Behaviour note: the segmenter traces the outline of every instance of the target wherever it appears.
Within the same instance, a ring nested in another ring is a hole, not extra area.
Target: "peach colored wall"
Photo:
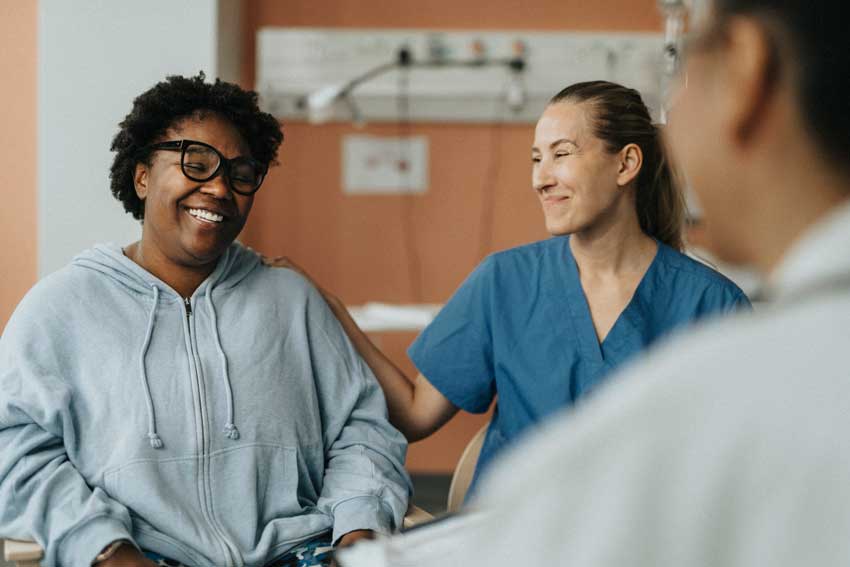
[[[269,254],[286,254],[302,264],[314,277],[352,305],[375,300],[394,302],[444,302],[486,253],[546,237],[540,211],[530,188],[530,148],[533,125],[463,124],[413,124],[408,133],[427,136],[430,147],[430,185],[426,194],[419,196],[344,196],[340,188],[341,138],[348,133],[399,135],[396,124],[373,124],[360,131],[347,124],[312,125],[293,121],[284,125],[286,140],[281,150],[279,167],[273,169],[259,194],[243,239],[250,245]],[[547,0],[530,3],[511,0],[444,0],[381,2],[362,0],[288,0],[245,0],[243,84],[254,86],[255,33],[261,26],[384,27],[569,30],[661,30],[655,0]],[[411,447],[407,466],[418,473],[451,471],[466,442],[486,420],[486,416],[460,415],[436,435]],[[396,363],[414,375],[414,369],[405,352],[415,333],[378,333],[372,337]]]
[[[0,192],[2,199],[0,210],[0,325],[2,330],[18,302],[37,279],[37,242],[36,219],[37,187],[36,131],[37,95],[36,85],[37,45],[37,1],[0,1],[0,75],[4,84],[0,94]]]

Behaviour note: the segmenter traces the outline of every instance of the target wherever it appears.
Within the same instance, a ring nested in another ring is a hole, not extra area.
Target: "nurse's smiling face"
[[[592,230],[599,223],[615,220],[626,204],[634,208],[633,204],[622,202],[630,196],[619,183],[621,159],[619,155],[608,151],[604,142],[593,134],[589,104],[566,102],[549,104],[537,124],[532,152],[533,171],[532,184],[542,204],[547,231],[555,236]]]

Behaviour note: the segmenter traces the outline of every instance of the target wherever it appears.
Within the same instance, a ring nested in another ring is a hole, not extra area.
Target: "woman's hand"
[[[361,540],[371,540],[375,538],[375,532],[371,530],[357,530],[347,533],[340,538],[335,548],[342,548],[350,546]],[[338,567],[338,562],[334,559],[331,563],[331,567]]]
[[[271,267],[293,269],[309,280],[314,283],[312,279],[301,267],[296,264],[289,258],[285,256],[268,257],[261,254],[261,260],[264,265]]]
[[[362,539],[370,540],[375,538],[375,532],[371,530],[355,530],[344,535],[339,539],[336,547],[340,548],[347,547]]]
[[[96,567],[157,567],[156,563],[146,557],[137,549],[132,545],[126,544],[120,546],[116,552],[109,558],[96,564]]]

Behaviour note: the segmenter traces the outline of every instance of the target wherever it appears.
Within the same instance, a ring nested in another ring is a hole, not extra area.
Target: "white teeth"
[[[194,208],[192,209],[188,209],[188,213],[198,218],[217,223],[224,220],[224,216],[202,209],[198,209]]]

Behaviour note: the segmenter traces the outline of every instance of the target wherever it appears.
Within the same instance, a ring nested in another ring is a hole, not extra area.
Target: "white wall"
[[[238,31],[239,0],[193,0],[177,2],[170,0],[39,0],[38,151],[38,243],[39,277],[66,265],[73,256],[97,242],[110,241],[125,245],[140,238],[140,226],[110,194],[108,173],[112,158],[109,148],[118,124],[131,109],[133,98],[170,74],[194,75],[201,69],[211,78],[238,79]]]

